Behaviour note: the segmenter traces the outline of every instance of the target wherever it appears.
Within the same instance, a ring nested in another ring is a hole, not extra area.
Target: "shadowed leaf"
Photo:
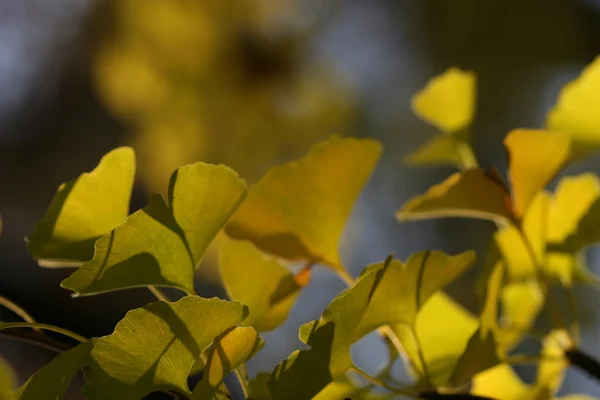
[[[187,296],[176,302],[156,302],[129,312],[116,326],[113,334],[98,339],[90,355],[91,360],[86,372],[86,380],[85,395],[92,399],[101,400],[139,399],[154,391],[165,390],[174,390],[189,397],[190,393],[187,384],[187,380],[191,367],[202,351],[210,345],[216,337],[242,321],[246,313],[245,307],[241,303],[224,301],[215,298],[206,299],[195,296]]]
[[[270,377],[269,386],[274,399],[304,399],[313,397],[329,384],[344,374],[353,364],[350,355],[350,348],[352,344],[381,325],[409,324],[414,325],[418,311],[431,295],[449,283],[473,263],[474,255],[471,251],[451,257],[443,253],[427,251],[411,256],[405,264],[395,259],[368,267],[369,271],[363,274],[352,287],[339,294],[325,310],[320,320],[305,323],[300,329],[300,339],[311,347],[311,350],[296,351],[276,368]]]
[[[373,172],[381,153],[381,145],[374,140],[334,137],[316,146],[302,159],[279,166],[270,169],[264,177],[250,189],[246,200],[235,214],[225,230],[232,238],[249,240],[265,252],[289,259],[298,259],[322,262],[336,268],[341,268],[338,249],[340,237],[354,204],[365,184]]]
[[[438,135],[429,140],[422,146],[403,159],[406,164],[417,166],[427,166],[452,165],[462,169],[476,167],[477,163],[473,154],[470,146],[464,137],[456,135],[451,136],[445,135]]]
[[[13,400],[17,397],[13,395],[13,391],[15,387],[16,383],[16,377],[10,366],[7,361],[5,361],[3,357],[0,356],[0,400]]]
[[[128,215],[129,206],[135,171],[135,155],[131,148],[123,147],[114,150],[105,155],[92,172],[82,174],[79,178],[65,183],[60,186],[46,213],[36,226],[34,231],[27,239],[29,252],[36,259],[40,261],[40,265],[59,266],[75,262],[79,264],[92,258],[95,241],[122,223]]]
[[[146,207],[133,214],[121,225],[97,241],[94,257],[61,283],[62,287],[72,290],[77,294],[92,294],[131,287],[153,285],[178,287],[189,293],[194,293],[193,280],[195,271],[207,247],[245,196],[245,183],[228,167],[197,163],[179,168],[171,177],[168,206],[160,195],[153,196]]]
[[[236,241],[230,240],[222,244],[220,251],[219,264],[221,277],[226,290],[230,298],[239,301],[248,306],[250,314],[243,324],[247,326],[252,326],[259,331],[271,331],[284,322],[301,288],[297,285],[293,274],[277,260],[261,252],[251,242]],[[285,288],[285,293],[281,293],[280,288]]]
[[[22,400],[57,399],[62,398],[76,374],[88,361],[90,352],[94,345],[96,339],[92,339],[56,356],[49,364],[39,370],[30,377],[27,382],[16,391],[17,399]]]

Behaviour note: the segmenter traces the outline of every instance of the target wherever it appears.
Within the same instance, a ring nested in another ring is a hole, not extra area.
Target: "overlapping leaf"
[[[30,254],[44,265],[62,265],[66,262],[81,262],[92,259],[95,241],[122,223],[128,215],[129,204],[135,171],[135,157],[132,148],[124,147],[113,150],[105,155],[93,172],[83,174],[78,178],[61,185],[46,213],[27,240]]]
[[[204,400],[217,398],[219,391],[218,387],[221,385],[227,375],[235,370],[243,363],[249,359],[262,348],[264,342],[252,327],[235,327],[225,332],[215,339],[212,347],[208,356],[207,365],[204,370],[202,379],[195,388],[190,399]]]
[[[69,387],[71,382],[80,369],[85,365],[88,360],[90,352],[96,340],[92,339],[56,356],[51,362],[39,370],[30,377],[27,382],[16,391],[16,397],[20,400],[61,399]]]
[[[62,287],[73,290],[77,294],[91,294],[130,287],[153,285],[178,287],[193,294],[193,277],[198,264],[207,247],[245,196],[245,183],[228,167],[197,163],[179,168],[171,177],[168,206],[160,195],[153,196],[147,206],[133,214],[121,225],[97,241],[93,259],[86,263],[61,283]]]
[[[508,191],[494,173],[487,173],[479,169],[470,169],[464,172],[459,172],[452,175],[443,182],[430,188],[427,192],[408,201],[396,215],[401,220],[410,220],[446,217],[463,217],[489,219],[504,225],[513,219]]]
[[[301,288],[294,278],[293,274],[275,258],[266,255],[259,250],[251,242],[234,241],[230,240],[222,244],[220,251],[219,263],[221,278],[230,298],[239,301],[248,306],[250,314],[243,324],[248,326],[252,326],[259,331],[266,331],[273,330],[285,320]]]
[[[525,213],[531,201],[557,174],[564,166],[571,154],[570,150],[571,140],[567,134],[549,131],[522,129],[516,129],[509,133],[504,141],[509,157],[509,174],[512,191],[513,206],[516,214],[520,217]],[[535,153],[532,157],[532,149],[535,149]]]
[[[187,384],[187,377],[194,362],[201,352],[210,345],[217,336],[240,323],[244,319],[247,310],[239,302],[229,302],[217,299],[206,299],[195,296],[187,296],[176,302],[156,302],[129,312],[117,325],[113,334],[98,339],[90,354],[91,361],[86,371],[86,382],[85,393],[90,399],[99,400],[139,399],[152,392],[162,390],[173,390],[188,396],[191,394]]]
[[[272,373],[269,386],[274,399],[302,399],[311,398],[353,366],[350,354],[350,346],[360,338],[382,325],[403,324],[414,325],[418,311],[429,297],[453,280],[474,261],[474,255],[471,251],[451,257],[440,252],[423,252],[412,256],[405,264],[397,260],[389,260],[385,263],[373,265],[358,280],[355,285],[338,295],[326,309],[321,319],[303,325],[300,329],[300,339],[311,346],[310,350],[296,351]]]
[[[466,139],[466,134],[460,135],[438,135],[429,140],[422,146],[407,156],[404,160],[407,164],[418,166],[426,166],[449,165],[455,166],[458,168],[471,168],[476,166],[477,164],[471,148]]]
[[[600,99],[598,95],[600,88],[600,56],[586,67],[578,78],[565,86],[560,93],[557,103],[548,114],[546,124],[551,129],[568,133],[572,138],[575,152],[581,153],[600,146],[600,116],[597,111],[600,107]]]
[[[312,148],[308,155],[297,161],[272,168],[260,181],[249,190],[248,197],[233,217],[226,230],[229,235],[238,239],[250,240],[259,248],[269,253],[285,258],[319,261],[334,267],[341,267],[338,249],[340,237],[357,197],[373,171],[381,153],[381,146],[375,140],[334,137]]]

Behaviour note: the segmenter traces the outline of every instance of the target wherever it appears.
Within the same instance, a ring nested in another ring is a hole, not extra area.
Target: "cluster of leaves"
[[[250,190],[231,168],[200,163],[179,167],[171,176],[167,199],[155,194],[144,208],[127,216],[136,160],[131,148],[118,148],[105,156],[95,170],[61,186],[48,210],[28,239],[29,250],[42,267],[75,267],[75,271],[60,284],[76,297],[147,286],[160,300],[127,313],[109,336],[89,339],[59,327],[38,323],[6,298],[3,302],[25,318],[25,322],[1,322],[0,331],[34,330],[28,338],[43,342],[45,330],[56,331],[80,343],[60,354],[15,391],[11,367],[0,363],[0,399],[60,399],[78,370],[84,370],[86,399],[139,399],[157,390],[192,399],[225,399],[232,396],[224,377],[235,373],[245,397],[258,400],[302,399],[387,399],[402,397],[425,399],[554,399],[566,369],[573,365],[599,378],[599,364],[580,349],[576,316],[562,313],[549,289],[557,285],[571,302],[574,285],[599,283],[586,269],[581,252],[600,239],[600,226],[596,223],[600,206],[600,180],[592,174],[563,178],[552,195],[544,188],[568,164],[600,146],[600,121],[597,112],[600,58],[562,92],[558,104],[549,114],[547,130],[516,129],[504,141],[509,155],[508,186],[496,171],[481,171],[470,147],[468,130],[474,115],[475,80],[473,74],[453,69],[434,79],[413,100],[416,113],[443,132],[407,159],[418,164],[453,164],[461,170],[408,202],[397,212],[400,220],[461,216],[491,220],[497,225],[488,267],[483,271],[484,295],[479,315],[472,315],[442,290],[475,263],[473,251],[450,255],[428,249],[401,261],[393,258],[367,266],[356,280],[346,272],[338,251],[340,237],[355,202],[377,164],[382,148],[376,140],[334,137],[314,147],[303,159],[273,168]],[[251,380],[244,365],[264,345],[260,333],[276,329],[286,318],[299,292],[306,286],[316,265],[333,270],[348,284],[316,320],[300,326],[299,337],[308,348],[294,352],[271,372],[260,373]],[[220,250],[219,269],[229,300],[201,298],[194,292],[194,273],[209,244],[222,229],[229,237]],[[367,374],[350,358],[351,345],[376,330],[390,349],[389,365],[375,376]],[[537,378],[531,385],[520,380],[511,365],[533,359],[537,366]],[[526,335],[538,337],[542,346],[541,355],[514,354]],[[538,332],[532,326],[545,305],[554,323],[548,331]],[[410,383],[399,381],[392,367],[402,361],[413,378]],[[159,287],[176,288],[184,293],[178,301],[169,301]],[[562,399],[588,398],[572,395]]]

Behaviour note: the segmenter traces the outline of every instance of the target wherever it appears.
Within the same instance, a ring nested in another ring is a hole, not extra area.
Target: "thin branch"
[[[169,302],[171,301],[166,294],[165,295],[163,291],[158,288],[154,286],[148,286],[148,288],[153,295],[160,301]]]
[[[85,343],[88,339],[83,336],[64,328],[59,327],[52,325],[40,323],[13,322],[12,322],[10,323],[3,323],[2,330],[8,329],[19,328],[36,328],[50,331],[58,333],[71,338],[81,343]]]
[[[5,297],[0,296],[0,305],[16,314],[26,322],[30,323],[34,323],[36,322],[32,316],[25,310],[20,306],[14,302]]]

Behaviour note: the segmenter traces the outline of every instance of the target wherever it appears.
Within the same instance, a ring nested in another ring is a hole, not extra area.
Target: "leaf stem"
[[[40,323],[16,322],[11,323],[5,323],[0,326],[0,330],[16,328],[36,328],[50,331],[58,333],[71,338],[81,343],[85,343],[88,339],[83,336],[64,328],[59,327],[52,325]]]
[[[246,380],[241,373],[239,368],[238,368],[234,370],[236,376],[239,382],[245,399],[249,399],[249,392]]]
[[[354,372],[360,376],[368,382],[372,384],[386,389],[394,393],[398,394],[412,398],[416,398],[415,393],[412,393],[404,389],[394,387],[377,378],[370,375],[363,370],[355,366],[349,368],[349,372],[350,371]]]
[[[0,296],[0,305],[9,310],[20,317],[26,322],[30,323],[34,323],[36,322],[32,316],[25,310],[20,306],[14,302],[3,296]]]
[[[169,302],[171,301],[166,294],[165,294],[158,288],[154,286],[147,286],[151,293],[160,301]]]

